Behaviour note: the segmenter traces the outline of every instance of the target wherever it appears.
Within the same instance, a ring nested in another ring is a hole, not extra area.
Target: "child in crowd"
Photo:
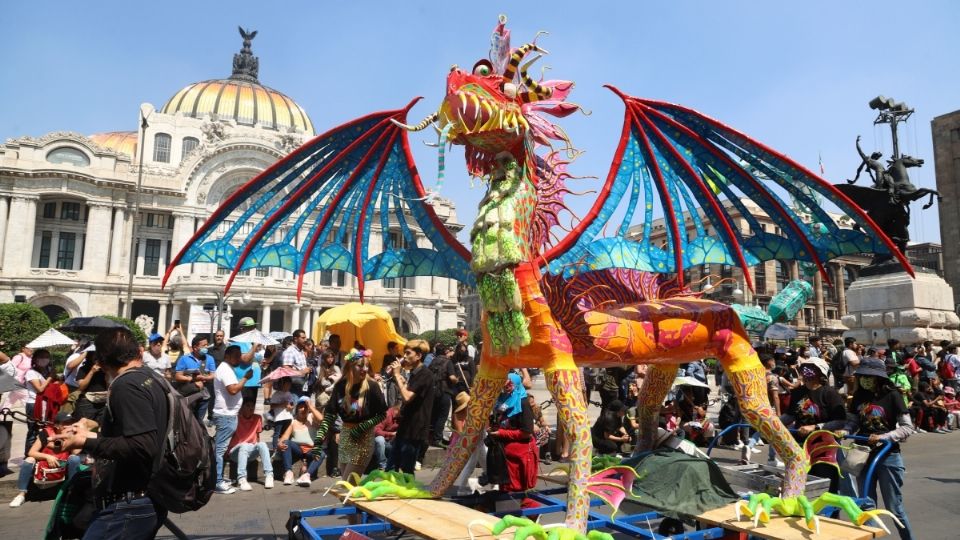
[[[270,400],[270,410],[266,416],[267,420],[273,424],[273,432],[272,447],[276,450],[279,437],[286,429],[290,424],[293,419],[293,410],[296,397],[290,392],[291,380],[289,377],[283,377],[276,381],[275,386],[275,390],[272,394]]]
[[[71,478],[83,461],[78,448],[68,453],[60,450],[59,441],[50,440],[53,435],[60,434],[64,427],[73,423],[74,419],[69,413],[61,412],[56,415],[53,425],[41,429],[29,449],[26,457],[21,465],[17,486],[18,493],[8,505],[12,508],[20,507],[25,501],[30,482],[45,481],[51,484]]]
[[[246,399],[242,404],[238,418],[237,427],[229,444],[227,454],[237,463],[237,473],[239,489],[243,491],[251,491],[252,488],[247,481],[247,463],[250,455],[259,456],[262,464],[264,475],[264,489],[271,489],[274,484],[273,472],[269,449],[265,443],[259,440],[263,427],[262,417],[255,414],[255,401]]]
[[[947,427],[949,429],[960,429],[960,401],[957,400],[956,396],[956,392],[953,387],[947,386],[943,387],[944,399],[944,406],[948,412]]]

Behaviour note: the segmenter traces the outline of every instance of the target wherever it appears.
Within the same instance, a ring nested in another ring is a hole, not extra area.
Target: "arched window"
[[[182,147],[181,160],[185,158],[188,154],[198,147],[199,143],[199,139],[192,137],[185,137],[182,141]]]
[[[53,150],[47,154],[46,159],[49,163],[60,164],[69,164],[77,166],[85,167],[90,165],[90,161],[85,153],[77,149],[69,147],[60,147]]]
[[[170,162],[170,155],[172,139],[170,135],[163,133],[156,133],[154,140],[154,146],[153,161],[157,162],[168,163]]]

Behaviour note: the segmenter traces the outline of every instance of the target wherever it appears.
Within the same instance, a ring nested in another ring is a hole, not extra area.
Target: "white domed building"
[[[336,270],[306,275],[301,301],[296,301],[296,281],[290,272],[272,267],[239,273],[225,302],[222,317],[214,309],[230,271],[206,263],[176,267],[165,289],[159,286],[167,264],[209,214],[241,185],[314,135],[314,123],[294,99],[259,82],[257,61],[246,39],[242,51],[235,55],[232,76],[189,84],[172,95],[161,107],[143,104],[147,128],[85,135],[65,131],[10,139],[0,146],[0,302],[27,302],[43,309],[51,317],[127,313],[152,317],[157,331],[164,332],[178,319],[193,333],[206,332],[210,325],[233,329],[241,316],[253,316],[262,331],[308,329],[323,310],[358,298],[355,277]],[[464,319],[458,306],[457,283],[447,278],[420,277],[367,283],[365,301],[388,308],[408,332],[432,330],[439,312],[439,328],[456,328]],[[434,208],[455,235],[460,229],[452,202],[437,199]],[[132,251],[135,265],[130,311],[125,305]],[[135,242],[133,237],[138,178],[140,219]],[[430,244],[411,220],[410,225],[422,246]]]

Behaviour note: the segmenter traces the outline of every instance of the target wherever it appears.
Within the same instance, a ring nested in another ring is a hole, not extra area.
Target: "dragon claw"
[[[857,525],[862,526],[867,522],[872,520],[874,522],[888,534],[890,534],[890,530],[879,517],[881,515],[888,515],[896,522],[899,527],[903,528],[903,523],[892,512],[881,509],[872,509],[874,510],[863,511],[856,520]]]
[[[882,515],[889,515],[902,527],[900,520],[893,514],[886,510],[877,509],[866,511],[862,511],[851,498],[827,492],[811,502],[803,495],[784,498],[775,498],[763,493],[751,495],[748,500],[739,500],[735,506],[737,520],[741,521],[743,515],[752,520],[755,526],[768,523],[773,512],[786,517],[803,517],[807,529],[816,533],[820,534],[820,520],[816,514],[830,505],[842,509],[854,524],[861,526],[872,520],[889,534],[889,530],[877,516]]]

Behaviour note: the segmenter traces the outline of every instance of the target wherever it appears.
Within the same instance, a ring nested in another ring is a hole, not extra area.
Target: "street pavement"
[[[336,479],[321,477],[309,488],[283,486],[279,481],[274,489],[266,490],[257,482],[252,492],[239,492],[229,495],[217,495],[199,512],[171,516],[172,521],[192,538],[211,539],[234,539],[285,538],[287,521],[290,510],[333,506],[338,504],[337,498],[323,493]],[[904,488],[905,505],[917,539],[924,540],[951,540],[960,537],[951,519],[960,512],[960,431],[947,434],[920,434],[912,436],[903,448],[907,471]],[[4,498],[0,503],[0,539],[29,539],[42,537],[52,502],[29,502],[16,509],[7,507],[15,474],[0,479],[0,493]],[[427,468],[417,473],[417,478],[427,483],[437,472],[428,466],[442,456],[432,449]],[[533,393],[540,403],[550,397],[543,385],[543,377],[535,379]],[[719,449],[713,453],[718,461],[735,461],[739,454],[729,450]],[[22,447],[23,434],[15,430],[14,449]],[[160,538],[173,538],[166,529],[161,529]],[[554,414],[552,407],[544,411],[552,422]],[[591,406],[590,417],[595,418],[599,411]],[[541,467],[549,471],[554,465],[545,465]],[[766,452],[756,455],[765,458]],[[324,523],[335,523],[332,518]]]

